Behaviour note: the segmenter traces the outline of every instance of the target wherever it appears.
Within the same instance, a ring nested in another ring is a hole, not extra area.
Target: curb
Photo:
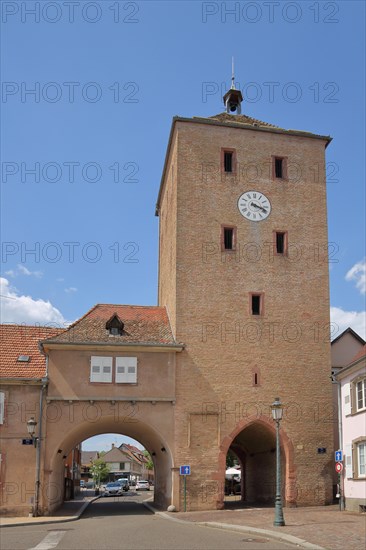
[[[309,550],[325,550],[323,547],[313,544],[292,535],[283,533],[278,533],[274,531],[247,526],[242,526],[216,522],[189,522],[186,520],[175,518],[168,513],[156,510],[150,503],[150,501],[144,501],[143,505],[156,515],[160,516],[171,521],[187,525],[189,523],[203,527],[207,527],[240,532],[263,536],[279,541],[288,542],[302,548],[305,548]]]
[[[45,518],[39,521],[21,521],[14,523],[1,523],[0,528],[23,526],[42,525],[46,524],[59,523],[64,523],[78,520],[84,512],[87,507],[93,502],[102,497],[99,495],[89,500],[84,502],[84,503],[76,515],[57,518],[55,517],[50,517],[50,519]]]

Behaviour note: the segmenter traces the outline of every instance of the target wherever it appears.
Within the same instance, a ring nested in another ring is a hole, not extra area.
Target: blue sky
[[[230,85],[231,57],[235,57],[236,83],[244,91],[243,113],[286,128],[294,128],[332,136],[333,141],[327,150],[329,242],[336,244],[330,272],[332,319],[338,328],[335,336],[350,325],[365,338],[365,152],[364,113],[365,81],[365,2],[189,2],[122,1],[34,2],[2,1],[2,143],[1,148],[2,322],[49,323],[64,324],[81,316],[96,303],[156,304],[157,294],[158,221],[154,212],[172,116],[209,116],[222,111],[221,93]]]

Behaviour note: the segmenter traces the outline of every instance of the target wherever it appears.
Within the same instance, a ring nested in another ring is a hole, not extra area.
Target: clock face
[[[269,200],[263,193],[256,191],[247,191],[240,196],[238,200],[238,208],[240,213],[247,219],[251,221],[261,221],[267,218],[271,211],[271,205]]]

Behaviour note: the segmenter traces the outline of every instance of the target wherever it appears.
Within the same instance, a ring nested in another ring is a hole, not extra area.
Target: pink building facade
[[[344,455],[343,464],[344,468],[341,475],[341,481],[345,502],[345,509],[349,511],[366,512],[366,506],[366,345],[354,358],[351,363],[340,371],[336,376],[337,380],[340,384],[342,410],[341,415],[342,448]]]

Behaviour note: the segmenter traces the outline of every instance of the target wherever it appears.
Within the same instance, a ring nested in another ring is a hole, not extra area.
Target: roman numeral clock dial
[[[271,211],[271,205],[269,200],[263,193],[256,191],[247,191],[240,196],[238,200],[238,208],[240,213],[247,219],[251,221],[261,221],[267,218]]]

